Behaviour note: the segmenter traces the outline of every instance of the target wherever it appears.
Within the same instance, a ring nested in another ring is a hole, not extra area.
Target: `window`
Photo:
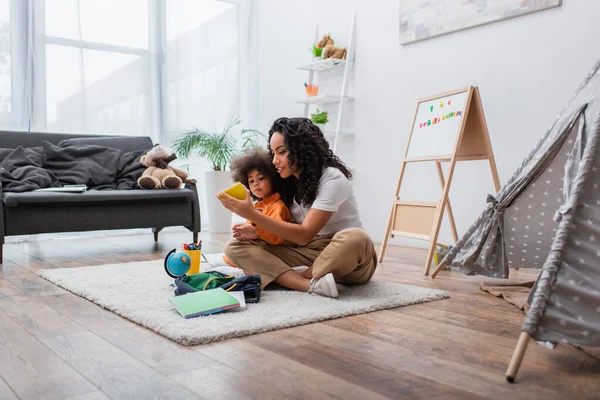
[[[249,4],[244,0],[0,0],[0,129],[99,134],[147,135],[166,144],[179,133],[194,127],[210,129],[221,128],[229,116],[243,116],[240,92],[240,71],[249,63],[240,63],[240,27],[240,9]]]
[[[12,68],[11,63],[11,35],[10,12],[10,4],[8,0],[0,0],[0,113],[10,113],[13,111],[12,100],[12,76],[11,72]]]
[[[15,129],[21,121],[24,106],[23,99],[24,72],[23,63],[24,49],[22,37],[22,32],[19,31],[19,25],[13,22],[18,19],[19,15],[22,11],[22,5],[16,0],[0,0],[0,124],[9,129]]]
[[[164,126],[169,135],[168,139],[173,138],[182,132],[195,127],[210,130],[221,130],[229,117],[240,116],[239,105],[239,80],[238,17],[237,5],[213,0],[166,0],[166,36],[165,63],[163,67],[164,87]]]
[[[151,113],[153,80],[150,75],[149,22],[149,0],[104,0],[100,2],[93,0],[46,0],[44,10],[44,46],[41,50],[45,61],[45,73],[36,90],[45,92],[45,130],[56,132],[100,133],[134,135],[148,135],[153,131]]]

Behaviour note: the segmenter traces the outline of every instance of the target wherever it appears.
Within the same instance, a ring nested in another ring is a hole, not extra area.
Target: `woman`
[[[282,245],[273,245],[256,241],[252,232],[239,223],[233,227],[234,239],[226,245],[225,254],[231,261],[251,274],[261,274],[263,288],[273,281],[289,289],[308,292],[330,297],[338,297],[336,282],[344,284],[363,284],[371,279],[377,264],[373,242],[363,230],[350,180],[352,174],[340,159],[334,155],[319,128],[306,118],[281,118],[275,121],[269,132],[269,152],[279,175],[296,188],[289,208],[296,223],[275,220],[262,214],[254,208],[249,195],[240,201],[222,192],[217,196],[226,208],[269,232],[286,240]],[[310,265],[307,270],[297,274],[290,266]]]

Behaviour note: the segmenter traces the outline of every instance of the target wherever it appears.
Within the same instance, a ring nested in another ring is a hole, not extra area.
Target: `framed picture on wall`
[[[453,32],[481,25],[561,6],[562,0],[399,0],[400,6],[400,44],[408,44]]]

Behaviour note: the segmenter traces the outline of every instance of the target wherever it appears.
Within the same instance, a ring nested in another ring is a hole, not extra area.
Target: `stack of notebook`
[[[217,288],[173,297],[170,300],[181,315],[186,318],[190,318],[212,314],[236,308],[245,307],[245,304],[243,292],[228,292],[221,288]]]

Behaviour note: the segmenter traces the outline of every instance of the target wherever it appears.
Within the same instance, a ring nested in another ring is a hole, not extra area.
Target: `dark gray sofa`
[[[170,226],[184,226],[193,233],[193,240],[197,243],[200,230],[200,212],[196,184],[186,184],[184,188],[173,190],[146,190],[140,189],[118,190],[91,190],[81,193],[47,192],[28,191],[20,193],[2,191],[0,186],[2,201],[0,224],[0,264],[2,260],[2,249],[6,236],[31,234],[141,228],[152,228],[154,240],[158,241],[158,233],[162,228]],[[0,149],[14,149],[21,145],[25,148],[40,147],[44,141],[57,145],[64,140],[79,138],[84,145],[91,137],[103,146],[119,149],[122,153],[149,149],[154,145],[149,137],[133,137],[99,136],[0,131]]]

